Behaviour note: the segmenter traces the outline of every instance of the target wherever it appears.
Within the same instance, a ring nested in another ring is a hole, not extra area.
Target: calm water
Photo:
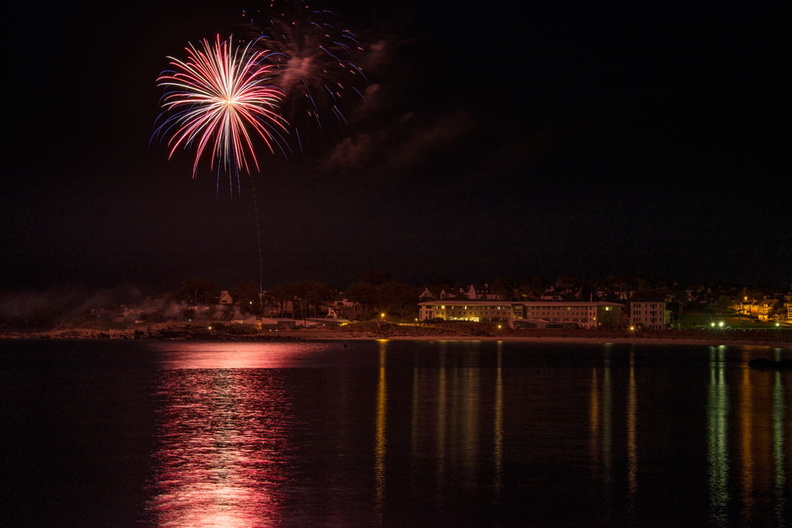
[[[792,350],[767,347],[569,345],[474,342],[361,341],[302,343],[222,343],[130,341],[0,341],[0,396],[2,436],[2,525],[16,527],[444,527],[515,526],[538,527],[792,527],[792,372],[753,371],[745,365],[751,357],[792,357]]]

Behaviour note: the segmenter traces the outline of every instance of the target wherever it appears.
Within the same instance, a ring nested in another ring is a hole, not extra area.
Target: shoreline
[[[624,344],[679,345],[706,345],[717,346],[721,345],[734,346],[770,346],[792,348],[792,343],[783,341],[761,340],[724,340],[700,338],[686,338],[632,337],[617,337],[611,338],[601,337],[577,337],[573,336],[561,337],[530,337],[508,336],[444,336],[440,337],[420,336],[390,336],[383,339],[394,340],[439,341],[492,341],[542,343],[559,343]],[[351,337],[347,339],[381,339],[375,338]],[[326,339],[343,339],[345,338],[330,337]]]
[[[309,340],[375,340],[384,339],[388,340],[437,341],[493,341],[535,343],[601,344],[669,345],[736,346],[770,347],[787,348],[792,352],[792,342],[783,340],[774,340],[719,338],[712,336],[691,337],[629,336],[569,336],[551,335],[543,336],[487,335],[483,336],[461,335],[437,335],[433,336],[425,335],[403,335],[363,336],[351,334],[345,336],[326,334],[307,337],[305,333],[299,334]]]
[[[246,333],[236,333],[223,330],[213,330],[208,325],[188,325],[157,324],[126,329],[92,328],[64,328],[41,331],[8,330],[0,332],[0,340],[27,339],[143,340],[216,341],[258,342],[297,341],[355,340],[471,341],[494,341],[536,343],[627,344],[644,345],[745,346],[782,348],[792,350],[792,333],[768,331],[659,330],[632,333],[622,330],[496,330],[474,332],[461,328],[456,331],[446,328],[404,327],[394,325],[356,330],[337,328],[272,329]]]

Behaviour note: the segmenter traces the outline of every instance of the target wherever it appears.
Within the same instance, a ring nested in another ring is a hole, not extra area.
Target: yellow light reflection
[[[442,486],[445,480],[446,466],[446,436],[447,420],[446,411],[448,396],[448,389],[445,342],[442,342],[439,354],[439,362],[437,386],[436,426],[435,424],[436,440],[437,480],[438,486]]]
[[[376,403],[375,430],[375,463],[374,470],[376,486],[376,503],[379,511],[381,512],[384,506],[384,500],[386,480],[385,472],[386,468],[387,434],[387,385],[386,374],[387,340],[378,340],[379,356],[379,364]]]
[[[609,344],[605,346],[602,374],[602,384],[600,388],[597,369],[592,370],[592,384],[589,410],[590,422],[592,469],[599,474],[594,475],[595,479],[603,481],[603,498],[608,505],[612,487],[612,433],[613,411],[612,404],[613,400]]]
[[[629,512],[632,516],[635,512],[635,503],[638,486],[638,458],[637,435],[637,418],[638,414],[637,397],[637,390],[635,376],[635,360],[634,355],[635,351],[633,346],[630,352],[629,372],[629,376],[627,400],[627,431],[628,487]]]
[[[477,476],[480,445],[479,439],[480,431],[479,411],[481,406],[480,391],[480,368],[475,364],[479,356],[476,350],[471,350],[466,362],[470,366],[463,369],[457,369],[461,375],[458,393],[462,404],[459,409],[459,429],[455,435],[462,440],[463,465],[468,485],[473,485],[477,480]]]
[[[503,482],[503,436],[504,418],[503,420],[504,407],[503,380],[502,363],[503,343],[499,341],[497,345],[497,361],[495,387],[493,438],[494,478],[495,504],[499,503]]]
[[[740,444],[741,468],[740,475],[742,495],[743,513],[744,520],[750,520],[750,513],[753,508],[755,483],[754,478],[756,470],[754,456],[754,396],[750,369],[744,369],[742,373],[739,409]],[[747,347],[744,351],[743,360],[746,364],[749,359]]]
[[[598,373],[596,368],[592,368],[592,373],[589,412],[590,421],[591,453],[592,460],[597,458],[599,450],[599,433],[601,425],[600,422],[600,394],[598,378]]]
[[[792,429],[786,417],[786,403],[782,373],[774,372],[773,378],[771,406],[772,426],[772,441],[773,477],[774,517],[778,526],[782,526],[789,518],[790,513],[787,505],[790,492],[787,480],[787,462],[784,457],[787,450],[787,440],[792,434],[788,429]]]

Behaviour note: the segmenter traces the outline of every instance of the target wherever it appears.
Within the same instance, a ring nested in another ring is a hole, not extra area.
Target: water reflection
[[[628,462],[627,469],[628,493],[628,512],[631,521],[634,521],[636,510],[636,501],[638,489],[638,439],[637,435],[638,417],[638,402],[636,381],[635,374],[635,352],[634,347],[630,350],[629,359],[629,376],[627,394],[627,408],[626,412],[627,422],[627,458]]]
[[[296,346],[292,343],[251,343],[217,342],[196,343],[195,342],[161,344],[159,348],[167,353],[162,357],[162,367],[166,369],[247,369],[290,368],[299,367],[321,355],[328,348],[324,344],[308,342]]]
[[[376,399],[375,428],[375,462],[374,466],[377,512],[382,513],[385,491],[385,461],[387,445],[387,384],[386,377],[387,341],[379,339],[378,344],[379,360]]]
[[[494,475],[494,496],[493,501],[497,506],[500,502],[503,484],[504,462],[504,399],[503,376],[503,343],[498,341],[497,348],[497,358],[495,388],[493,428],[493,453]]]
[[[390,423],[410,425],[406,436],[409,440],[409,486],[412,491],[410,500],[434,509],[448,507],[465,496],[488,502],[488,507],[499,504],[504,483],[505,442],[506,430],[504,380],[502,364],[502,344],[497,344],[494,369],[483,369],[479,365],[477,344],[451,344],[441,341],[434,350],[414,359],[410,372],[409,415],[400,415],[397,408],[388,418]],[[400,426],[389,427],[389,440],[398,443]],[[399,464],[395,462],[392,471],[385,472],[388,478],[400,480]],[[389,393],[398,393],[400,387],[391,387]],[[383,345],[391,348],[394,343]],[[426,354],[431,354],[429,361]]]
[[[604,345],[591,365],[576,361],[551,368],[538,361],[523,369],[514,366],[516,354],[506,343],[440,342],[426,348],[384,340],[347,349],[338,344],[292,343],[265,345],[196,344],[171,347],[163,358],[159,389],[161,403],[155,476],[149,507],[159,526],[182,527],[447,525],[449,517],[467,523],[466,508],[496,520],[515,510],[538,526],[571,525],[668,526],[683,513],[658,510],[657,504],[672,500],[697,509],[689,514],[696,524],[713,526],[750,525],[771,515],[774,526],[784,526],[789,515],[790,379],[788,373],[755,371],[744,367],[751,350],[722,347],[703,349],[701,368],[642,368],[642,349]],[[576,501],[593,511],[588,515],[566,505]],[[549,498],[548,486],[558,486],[558,499]],[[360,362],[352,365],[342,358],[355,356]],[[741,354],[739,367],[735,367],[734,354]]]
[[[162,371],[160,392],[164,400],[159,419],[159,444],[155,459],[157,473],[150,510],[156,518],[158,527],[207,527],[230,528],[279,523],[284,498],[282,488],[286,475],[286,461],[283,455],[288,442],[287,426],[291,418],[289,404],[284,395],[284,387],[277,370],[260,370],[217,368],[195,368],[204,361],[199,358],[198,363],[184,363],[185,368]],[[244,362],[244,358],[234,358],[231,363]]]
[[[728,491],[729,472],[728,429],[729,401],[729,390],[725,375],[725,346],[710,347],[710,369],[709,386],[707,402],[707,449],[710,510],[710,517],[715,526],[725,526],[728,518],[729,489]]]
[[[788,526],[790,488],[787,481],[790,472],[789,447],[791,427],[787,402],[791,388],[789,373],[755,371],[744,366],[757,352],[747,347],[737,349],[721,346],[709,348],[708,377],[704,408],[706,461],[705,465],[708,507],[705,523],[710,526],[728,527],[738,519],[741,525],[753,525],[772,511],[774,526]],[[602,363],[592,368],[589,379],[588,424],[592,476],[603,505],[603,518],[611,520],[616,516],[628,526],[639,525],[641,505],[653,491],[644,490],[641,481],[651,476],[640,465],[642,451],[656,457],[657,448],[681,446],[695,453],[697,439],[694,420],[690,429],[677,432],[659,427],[664,407],[673,405],[674,393],[665,384],[655,385],[654,380],[641,391],[636,366],[638,352],[633,347],[626,358],[626,371],[613,363],[611,351],[607,345],[603,348]],[[691,482],[695,481],[695,465],[683,465],[679,469]],[[624,512],[609,511],[610,505],[618,502],[622,492],[626,507]],[[693,392],[687,392],[683,405],[694,408],[698,405]],[[642,435],[641,424],[659,420],[650,429],[650,436]],[[734,358],[729,355],[739,354],[740,368],[734,368]],[[662,469],[670,474],[677,468],[669,466]],[[693,485],[680,480],[680,488]],[[652,392],[662,386],[662,392]]]
[[[591,466],[594,473],[591,477],[596,481],[602,483],[601,489],[603,504],[610,504],[612,489],[613,450],[613,386],[610,356],[610,346],[605,346],[602,368],[592,370],[589,408],[591,457]]]
[[[789,424],[786,418],[786,403],[782,373],[774,372],[772,378],[772,399],[771,403],[772,429],[772,439],[773,479],[774,517],[780,527],[790,514],[787,503],[790,492],[788,487],[786,470],[787,462],[785,454],[788,448]]]

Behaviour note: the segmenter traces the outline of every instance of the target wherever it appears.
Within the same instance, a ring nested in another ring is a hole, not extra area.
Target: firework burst
[[[314,8],[304,0],[270,0],[267,10],[254,16],[244,12],[246,30],[257,39],[256,46],[262,46],[274,51],[266,58],[276,71],[275,84],[282,89],[285,95],[283,114],[292,126],[297,142],[301,141],[301,131],[313,130],[323,132],[330,124],[345,124],[347,119],[345,113],[353,102],[361,100],[363,89],[368,80],[356,61],[365,50],[353,32],[342,26],[334,13],[328,10]]]
[[[243,46],[235,46],[232,37],[222,41],[218,34],[213,44],[204,39],[198,47],[188,43],[186,60],[169,57],[172,69],[161,72],[156,84],[166,90],[160,104],[163,110],[158,119],[160,123],[155,129],[155,136],[168,137],[169,160],[178,149],[194,150],[193,179],[197,174],[199,163],[206,153],[210,156],[210,167],[218,171],[218,182],[223,171],[229,175],[229,184],[235,180],[239,186],[239,172],[251,173],[253,169],[260,171],[258,158],[256,154],[257,143],[262,142],[270,152],[274,153],[276,148],[285,154],[284,148],[287,123],[278,111],[285,92],[271,82],[276,67],[267,61],[272,52],[251,42]]]

